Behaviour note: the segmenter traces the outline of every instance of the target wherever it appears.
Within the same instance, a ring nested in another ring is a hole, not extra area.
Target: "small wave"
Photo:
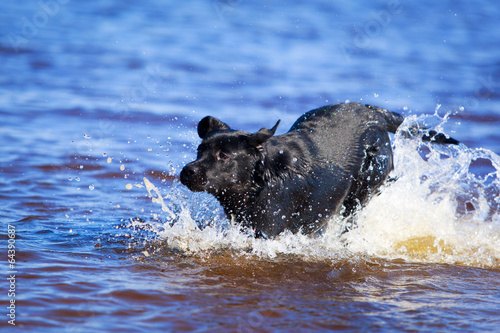
[[[500,267],[500,183],[499,179],[500,157],[485,148],[469,148],[464,145],[442,145],[422,142],[420,137],[408,138],[408,130],[416,123],[430,125],[439,132],[448,118],[436,115],[409,116],[401,126],[393,141],[395,168],[390,177],[398,180],[386,184],[355,216],[356,228],[340,237],[344,222],[339,218],[334,218],[321,236],[312,237],[286,232],[274,239],[266,240],[252,238],[252,233],[233,224],[225,218],[216,200],[207,194],[191,193],[175,180],[168,188],[158,189],[145,177],[144,182],[152,200],[162,206],[163,213],[154,214],[157,222],[151,222],[156,238],[156,246],[169,248],[187,255],[204,255],[215,252],[225,251],[254,256],[272,258],[284,255],[295,255],[303,258],[334,260],[360,255],[429,263],[444,263],[483,267]]]

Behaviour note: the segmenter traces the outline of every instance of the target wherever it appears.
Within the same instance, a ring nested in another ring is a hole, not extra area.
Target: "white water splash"
[[[400,132],[396,135],[394,147],[395,168],[391,176],[399,178],[396,182],[389,184],[361,210],[357,218],[358,228],[346,235],[351,250],[389,258],[401,258],[426,262],[439,262],[496,267],[500,262],[500,218],[498,193],[500,189],[500,157],[492,152],[482,148],[472,149],[464,146],[425,144],[418,139],[408,140]],[[483,176],[477,175],[472,171],[472,167],[477,160],[483,160],[490,170]],[[421,122],[425,119],[409,117],[403,125],[403,129],[411,126],[412,122]]]
[[[432,116],[408,117],[394,139],[394,155],[395,169],[390,176],[398,179],[386,185],[356,216],[357,228],[339,237],[343,222],[338,218],[332,220],[329,226],[321,236],[311,237],[286,232],[271,240],[256,239],[236,225],[232,225],[221,213],[221,209],[215,199],[206,194],[192,193],[176,182],[162,198],[159,190],[145,178],[144,182],[153,201],[161,205],[168,215],[156,232],[160,241],[170,248],[194,255],[203,255],[208,252],[229,250],[236,253],[270,257],[289,254],[318,259],[332,259],[358,254],[394,259],[400,258],[411,261],[451,263],[487,267],[500,267],[500,198],[500,157],[485,148],[473,149],[463,146],[423,143],[420,138],[408,138],[401,134],[415,123],[432,123],[439,132],[447,117],[439,118],[436,114]],[[480,160],[487,166],[487,172],[478,175],[473,172],[473,164]]]
[[[152,202],[157,203],[161,205],[163,211],[168,213],[170,218],[175,218],[175,215],[164,202],[163,198],[159,190],[145,177],[144,176],[143,180],[149,196],[152,200]]]

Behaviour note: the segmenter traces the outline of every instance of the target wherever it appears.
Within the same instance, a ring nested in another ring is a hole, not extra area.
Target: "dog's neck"
[[[265,206],[260,205],[268,199],[260,197],[269,193],[270,188],[280,193],[280,189],[290,176],[290,173],[296,173],[302,166],[300,161],[294,161],[293,149],[291,150],[285,146],[274,143],[267,142],[263,146],[258,147],[259,155],[254,165],[252,179],[252,185],[249,190],[243,193],[225,191],[220,193],[214,193],[214,195],[224,209],[226,216],[236,222],[241,224],[246,227],[255,228],[262,210]]]
[[[292,174],[303,173],[302,169],[304,168],[303,159],[299,159],[295,156],[301,156],[302,154],[295,149],[282,144],[279,144],[271,139],[270,141],[264,144],[262,154],[262,158],[259,165],[257,165],[256,171],[260,176],[256,178],[261,180],[261,186],[267,186],[275,182],[279,182],[288,178]]]
[[[224,208],[227,214],[236,214],[254,200],[254,195],[249,196],[247,193],[242,194],[236,193],[230,193],[226,192],[223,194],[213,194],[216,198]]]
[[[232,193],[230,194],[226,192],[225,194],[215,195],[216,198],[224,209],[225,215],[233,221],[241,224],[250,228],[254,228],[254,227],[249,220],[248,222],[245,218],[252,215],[254,209],[255,203],[256,193]]]

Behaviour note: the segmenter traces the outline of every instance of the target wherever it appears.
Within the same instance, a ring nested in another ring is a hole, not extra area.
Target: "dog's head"
[[[263,128],[255,133],[233,130],[228,125],[213,117],[207,116],[198,123],[198,134],[203,141],[198,148],[197,159],[184,167],[180,175],[181,183],[185,185],[192,191],[205,191],[214,195],[235,194],[243,194],[248,192],[255,186],[254,175],[256,165],[262,161],[263,153],[263,144],[274,135],[280,121],[271,129]]]

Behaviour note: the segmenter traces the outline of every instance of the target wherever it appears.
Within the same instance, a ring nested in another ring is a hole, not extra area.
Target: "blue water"
[[[500,130],[500,5],[492,1],[271,1],[218,0],[173,2],[35,0],[0,3],[0,175],[2,276],[16,275],[14,297],[8,296],[10,286],[5,278],[0,289],[3,310],[0,329],[10,331],[8,302],[15,299],[15,328],[40,332],[145,331],[216,331],[239,332],[353,330],[358,331],[441,330],[496,331],[500,321],[500,214],[499,210]],[[359,228],[342,243],[333,229],[317,240],[289,234],[271,241],[254,240],[228,224],[215,200],[204,194],[192,194],[177,181],[182,166],[195,158],[197,121],[210,113],[239,129],[254,131],[283,120],[276,134],[283,134],[303,112],[323,105],[350,100],[384,107],[447,133],[464,143],[456,148],[437,148],[394,136],[397,184],[388,188],[359,214]],[[9,267],[8,244],[15,245],[14,266]],[[16,237],[9,243],[9,224]]]

